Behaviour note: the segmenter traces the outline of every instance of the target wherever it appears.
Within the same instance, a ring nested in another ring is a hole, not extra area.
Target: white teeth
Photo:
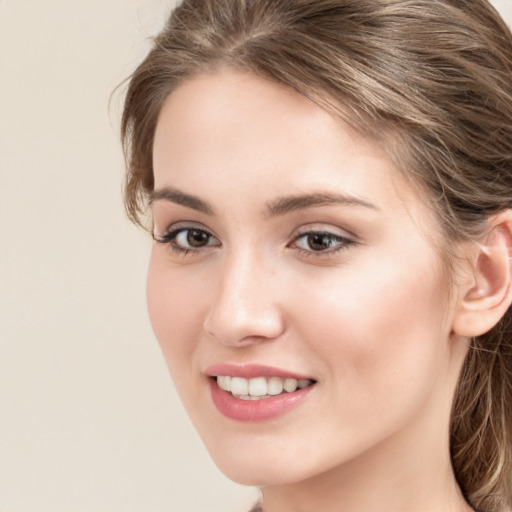
[[[297,386],[300,389],[302,389],[306,387],[312,382],[306,379],[302,379],[298,381]]]
[[[249,391],[248,390],[248,380],[244,378],[236,377],[231,377],[230,389],[225,391],[230,391],[234,395],[248,395]]]
[[[249,395],[256,397],[267,395],[267,380],[263,377],[256,378],[251,378],[248,382]]]
[[[217,382],[220,388],[224,390],[228,391],[232,388],[230,387],[231,383],[231,377],[229,376],[220,376],[217,378]]]
[[[268,394],[271,395],[277,395],[283,392],[283,382],[281,378],[277,377],[273,377],[269,379],[268,384]]]
[[[284,386],[285,391],[290,392],[296,391],[298,382],[297,379],[291,378],[286,378],[284,382]]]
[[[268,380],[264,377],[259,377],[248,379],[239,377],[223,376],[217,376],[217,383],[220,388],[243,400],[257,400],[281,394],[284,391],[289,393],[307,387],[314,382],[306,378],[298,380],[293,378],[270,377]]]

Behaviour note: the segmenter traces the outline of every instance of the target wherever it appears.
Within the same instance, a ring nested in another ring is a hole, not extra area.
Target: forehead
[[[243,142],[248,142],[255,148],[268,148],[270,155],[276,153],[279,147],[284,149],[293,147],[296,151],[304,147],[305,140],[321,137],[332,136],[334,131],[338,130],[338,124],[330,115],[308,99],[289,88],[248,74],[224,69],[216,73],[195,76],[181,84],[166,100],[160,114],[156,132],[154,148],[157,160],[166,152],[170,155],[171,151],[159,151],[161,144],[167,148],[170,142],[175,144],[175,150],[181,149],[185,144],[196,153],[198,149],[213,151],[216,147],[227,145],[240,147]]]
[[[153,150],[155,178],[155,188],[170,186],[189,192],[191,187],[196,195],[215,196],[221,189],[228,199],[238,198],[267,201],[271,195],[303,193],[309,190],[331,190],[356,196],[374,203],[384,211],[400,208],[409,213],[418,206],[419,196],[405,181],[380,145],[370,138],[360,135],[340,120],[333,117],[313,102],[289,88],[245,73],[224,70],[213,74],[198,75],[182,83],[165,101],[158,120]]]

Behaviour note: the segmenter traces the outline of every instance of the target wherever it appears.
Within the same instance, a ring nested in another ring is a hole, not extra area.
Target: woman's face
[[[441,259],[433,243],[437,232],[432,215],[375,143],[358,136],[311,102],[295,92],[250,75],[224,71],[187,80],[165,102],[158,123],[154,145],[155,190],[152,197],[155,239],[148,274],[148,303],[151,322],[184,405],[217,465],[233,480],[252,485],[282,484],[304,480],[337,468],[346,468],[392,454],[403,462],[442,450],[460,360],[452,356],[451,321],[454,309]]]

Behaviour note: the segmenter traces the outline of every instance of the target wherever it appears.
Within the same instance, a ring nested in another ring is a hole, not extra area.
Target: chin
[[[260,463],[252,461],[220,461],[214,460],[220,471],[229,479],[241,485],[257,487],[278,486],[291,484],[306,480],[312,476],[308,472],[297,470],[297,468],[283,468],[280,460],[278,465],[274,465],[276,461]]]
[[[330,471],[339,466],[347,463],[356,455],[352,448],[343,450],[340,445],[338,450],[328,449],[322,450],[322,447],[306,446],[298,439],[292,439],[290,443],[283,442],[283,439],[274,439],[261,435],[251,438],[239,439],[234,442],[224,443],[203,438],[207,449],[212,459],[222,473],[231,480],[242,485],[260,487],[288,485],[308,480]]]

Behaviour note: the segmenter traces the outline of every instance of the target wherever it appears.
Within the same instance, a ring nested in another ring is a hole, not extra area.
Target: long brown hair
[[[502,20],[486,0],[184,0],[171,16],[163,31],[156,37],[151,51],[129,80],[122,123],[122,135],[127,165],[125,204],[130,219],[143,225],[147,194],[153,189],[152,146],[158,115],[165,98],[187,77],[228,66],[287,85],[366,134],[378,139],[401,171],[424,191],[445,232],[445,254],[450,254],[450,241],[471,240],[482,234],[489,216],[512,207],[512,35]],[[500,512],[512,509],[512,312],[510,308],[503,319],[488,333],[473,340],[463,368],[454,402],[451,426],[452,461],[459,484],[470,504],[481,512]]]

